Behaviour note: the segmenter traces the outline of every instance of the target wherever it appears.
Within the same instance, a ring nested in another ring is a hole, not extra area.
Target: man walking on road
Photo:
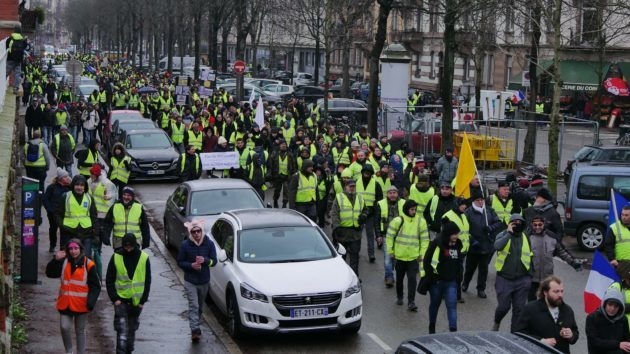
[[[48,147],[41,138],[40,131],[33,131],[33,139],[29,140],[24,146],[24,164],[26,171],[26,175],[30,178],[39,180],[39,188],[43,193],[45,182],[47,172],[50,165],[50,153]]]
[[[128,233],[122,239],[122,248],[111,257],[106,274],[106,286],[109,297],[114,305],[115,312],[114,319],[114,327],[117,333],[116,354],[123,354],[132,353],[134,349],[135,333],[139,327],[139,317],[145,303],[148,299],[151,282],[151,274],[149,258],[148,254],[140,250],[137,243],[134,234]]]
[[[179,267],[184,271],[184,277],[185,281],[184,285],[188,301],[188,316],[191,332],[191,338],[193,342],[197,342],[201,339],[200,321],[200,317],[205,299],[208,292],[210,277],[210,267],[215,266],[217,262],[216,251],[214,244],[209,238],[204,235],[203,220],[198,221],[193,221],[185,224],[190,233],[188,239],[184,240],[179,250],[177,259]]]
[[[104,244],[108,245],[112,244],[114,251],[122,247],[122,239],[126,234],[130,233],[135,235],[136,239],[140,242],[143,249],[149,247],[150,243],[150,232],[147,215],[142,204],[134,200],[135,196],[135,192],[133,188],[129,187],[124,187],[122,194],[122,199],[114,204],[108,211],[104,221],[105,225],[101,238]],[[109,237],[113,229],[113,235],[111,243]]]
[[[366,222],[368,211],[362,198],[356,192],[356,182],[350,178],[344,185],[344,193],[337,194],[333,203],[331,214],[332,234],[333,242],[339,242],[346,248],[349,259],[349,264],[357,276],[359,275],[359,253],[361,246],[362,232],[361,234],[362,225]]]
[[[316,204],[317,196],[316,198],[317,178],[313,172],[314,164],[311,159],[305,159],[302,164],[301,170],[292,176],[289,183],[289,204],[290,208],[302,213],[314,221],[317,221]]]
[[[563,301],[563,292],[564,290],[562,280],[555,276],[548,276],[540,285],[538,296],[538,300],[530,302],[526,305],[524,310],[513,332],[519,332],[527,334],[564,353],[570,353],[569,345],[575,344],[579,338],[579,333],[572,308]]]

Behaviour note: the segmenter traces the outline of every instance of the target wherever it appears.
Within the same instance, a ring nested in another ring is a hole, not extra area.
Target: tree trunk
[[[482,113],[480,109],[481,101],[481,91],[483,79],[483,65],[484,53],[480,50],[474,54],[475,61],[475,107],[475,120],[483,120]]]
[[[532,28],[530,52],[530,65],[529,69],[530,73],[530,95],[528,120],[526,138],[525,136],[523,155],[522,161],[533,164],[536,150],[536,118],[535,113],[536,97],[538,93],[538,77],[537,73],[538,59],[538,50],[541,33],[540,24],[542,9],[539,0],[535,0],[535,5],[532,11]]]
[[[321,48],[320,31],[320,27],[321,19],[318,15],[317,21],[316,34],[317,34],[315,40],[315,50],[314,73],[314,85],[317,86],[319,85],[319,68],[321,63],[320,56]],[[328,80],[325,77],[324,81]]]
[[[342,60],[342,78],[341,97],[347,98],[349,95],[349,86],[348,84],[350,77],[349,69],[350,63],[351,37],[350,39],[347,30],[346,33],[343,37]]]
[[[225,25],[222,30],[221,37],[222,35],[221,50],[221,71],[223,72],[227,72],[228,56],[228,39],[230,31],[231,24],[230,22],[230,26]]]
[[[167,40],[167,70],[172,73],[173,67],[173,62],[174,40],[174,34],[175,30],[174,19],[174,15],[168,16]],[[173,8],[172,5],[173,5],[172,0],[169,0],[167,4],[167,8]]]
[[[195,3],[196,11],[193,17],[194,23],[193,21],[194,53],[195,58],[194,73],[194,79],[197,80],[200,74],[200,56],[201,34],[201,9],[197,7],[197,3]]]
[[[455,25],[457,18],[456,12],[458,11],[456,7],[457,3],[455,0],[446,0],[445,9],[444,22],[445,28],[443,36],[444,49],[442,74],[440,80],[440,93],[443,103],[442,132],[442,150],[453,145],[453,125],[452,100],[454,69],[454,63],[456,47],[455,32]]]
[[[550,118],[550,126],[548,134],[549,154],[548,179],[548,185],[553,196],[557,196],[557,181],[559,160],[558,137],[559,139],[560,109],[561,75],[559,68],[559,58],[561,46],[561,22],[562,0],[554,0],[554,4],[553,19],[552,23],[554,31],[554,55],[553,59],[554,71],[554,82],[552,106],[552,110]]]
[[[393,0],[376,0],[379,5],[377,28],[374,44],[369,55],[369,69],[370,75],[369,82],[368,105],[368,128],[369,134],[373,137],[378,137],[378,109],[379,101],[378,94],[379,72],[379,60],[386,40],[387,32],[387,21],[392,8]],[[387,128],[385,125],[383,133],[387,132]]]

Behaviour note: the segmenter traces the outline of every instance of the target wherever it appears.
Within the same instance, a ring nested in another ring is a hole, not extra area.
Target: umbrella
[[[159,92],[153,87],[149,86],[145,86],[141,88],[137,91],[140,94],[151,94]]]
[[[621,78],[608,78],[603,82],[603,86],[607,92],[617,96],[630,96],[630,94],[627,82]]]
[[[96,74],[96,72],[95,68],[91,66],[86,64],[85,67],[85,71],[86,71],[92,74]]]

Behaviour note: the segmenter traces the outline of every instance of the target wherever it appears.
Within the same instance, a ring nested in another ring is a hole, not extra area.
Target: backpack
[[[21,61],[23,60],[25,51],[26,49],[26,41],[25,39],[17,40],[13,39],[11,45],[11,50],[9,54],[9,60],[22,62]]]
[[[29,162],[36,162],[39,158],[39,145],[28,142],[28,145],[26,153],[26,160]]]

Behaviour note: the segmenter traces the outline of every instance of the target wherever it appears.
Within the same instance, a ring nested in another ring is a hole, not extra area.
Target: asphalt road
[[[419,308],[418,312],[408,312],[405,306],[396,306],[395,290],[385,288],[383,279],[384,275],[382,251],[377,250],[377,261],[373,265],[368,262],[366,247],[363,241],[360,263],[360,271],[363,287],[363,319],[361,331],[356,335],[321,334],[313,335],[258,336],[236,342],[243,352],[252,353],[392,353],[403,340],[428,333],[428,296],[417,295],[416,302]],[[463,295],[467,303],[458,305],[458,327],[459,331],[491,329],[496,301],[494,289],[495,270],[491,263],[487,289],[488,299],[479,299],[475,293],[476,277],[471,283],[469,292]],[[586,340],[583,332],[586,315],[583,310],[583,300],[582,295],[588,275],[588,271],[577,272],[560,260],[555,260],[555,273],[565,281],[565,302],[573,307],[581,333],[579,341],[571,348],[574,353],[587,353]],[[177,185],[173,183],[136,183],[134,187],[155,222],[157,232],[162,237],[161,226],[165,202]],[[565,242],[567,246],[576,256],[591,259],[592,254],[579,251],[574,238],[566,238]],[[219,320],[213,329],[221,337],[226,336],[223,318],[215,307],[211,312]],[[445,307],[441,306],[436,328],[438,332],[448,331]],[[503,331],[509,330],[510,313],[500,326]],[[268,190],[266,202],[271,201],[271,195]]]

